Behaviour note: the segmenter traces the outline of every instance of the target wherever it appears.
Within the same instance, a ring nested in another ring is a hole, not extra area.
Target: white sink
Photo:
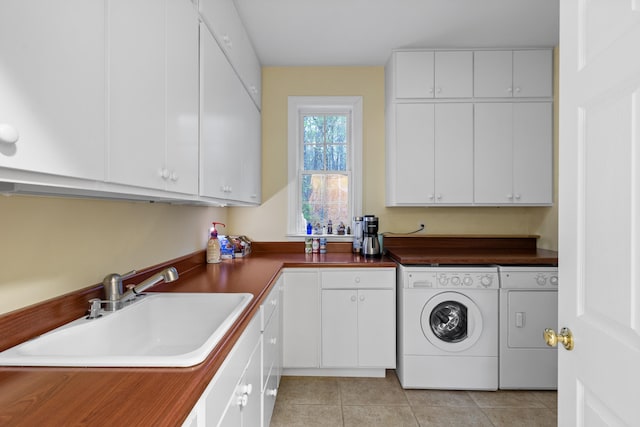
[[[81,318],[19,345],[0,353],[0,365],[23,366],[71,366],[132,367],[136,366],[155,367],[183,367],[195,365],[203,361],[228,330],[254,296],[247,293],[150,293],[117,312],[104,313],[102,317],[94,319]]]

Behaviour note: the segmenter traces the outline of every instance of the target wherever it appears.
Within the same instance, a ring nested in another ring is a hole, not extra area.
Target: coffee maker
[[[373,215],[365,215],[363,222],[363,239],[361,251],[362,255],[366,257],[377,257],[381,256],[380,245],[378,239],[378,218]]]

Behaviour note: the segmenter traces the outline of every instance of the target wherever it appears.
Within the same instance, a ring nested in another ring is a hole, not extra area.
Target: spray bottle
[[[218,238],[218,233],[216,229],[216,225],[221,225],[226,228],[226,225],[222,223],[218,222],[212,222],[213,226],[210,233],[210,237],[207,244],[206,257],[207,263],[221,263],[221,249],[220,242]]]

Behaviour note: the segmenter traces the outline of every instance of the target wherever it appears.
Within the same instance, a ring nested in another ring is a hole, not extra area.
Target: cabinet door
[[[474,56],[474,97],[512,97],[513,90],[512,71],[512,66],[513,56],[512,51],[475,51]]]
[[[235,2],[226,0],[200,0],[199,5],[202,16],[231,63],[246,87],[247,90],[259,108],[261,104],[261,67],[245,28],[244,27],[235,6]]]
[[[435,98],[465,98],[473,96],[473,53],[470,51],[458,51],[454,52],[435,52]]]
[[[358,290],[358,367],[395,367],[396,322],[395,309],[395,290]]]
[[[474,145],[474,199],[476,203],[485,204],[496,204],[511,203],[513,199],[512,191],[513,173],[513,154],[512,147],[513,131],[513,111],[511,103],[488,103],[484,104],[475,104],[474,133],[475,138]]]
[[[514,97],[549,97],[553,96],[552,76],[553,74],[552,63],[553,59],[551,50],[523,50],[523,51],[513,51],[513,71]]]
[[[435,152],[433,165],[435,172],[435,202],[448,204],[473,203],[473,105],[466,103],[454,103],[452,104],[436,104],[435,109]]]
[[[167,190],[191,194],[198,194],[198,168],[199,154],[198,150],[199,138],[198,134],[199,96],[199,51],[198,47],[199,33],[199,24],[197,12],[190,0],[166,0],[167,11],[166,34],[166,77],[166,166],[168,170]]]
[[[397,104],[396,109],[396,131],[395,148],[396,162],[394,166],[395,172],[395,185],[391,191],[396,191],[395,204],[421,204],[434,202],[434,174],[433,170],[434,158],[434,104]]]
[[[322,367],[358,367],[358,290],[322,290]]]
[[[165,84],[166,78],[165,55],[165,3],[152,0],[110,0],[108,9],[109,83],[109,181],[155,189],[164,189],[163,175],[165,166]]]
[[[395,98],[434,98],[434,52],[426,52],[416,51],[414,52],[395,52]]]
[[[513,174],[514,202],[526,204],[551,204],[553,192],[552,186],[553,168],[552,103],[519,103],[513,105]]]
[[[242,138],[238,135],[238,131],[243,132],[243,103],[244,89],[216,42],[205,27],[201,25],[201,109],[201,183],[200,194],[204,196],[231,199],[235,197],[234,192],[238,193],[241,180],[241,174],[237,161],[243,153]]]
[[[106,134],[105,119],[105,26],[104,21],[105,8],[103,0],[68,0],[63,3],[44,0],[3,0],[0,4],[0,55],[2,64],[0,74],[0,124],[6,124],[17,130],[20,139],[14,144],[0,142],[0,167],[103,181],[105,174],[104,150]]]
[[[317,271],[285,271],[284,276],[283,312],[282,316],[283,332],[283,368],[319,368],[320,318],[320,301],[318,275]]]

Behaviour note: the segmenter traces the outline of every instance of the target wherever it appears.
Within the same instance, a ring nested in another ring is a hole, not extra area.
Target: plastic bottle
[[[216,225],[221,225],[225,227],[227,226],[222,223],[217,222],[213,222],[213,227],[211,230],[210,237],[207,244],[206,257],[207,263],[221,263],[221,249],[220,242],[218,238],[218,233],[216,229]]]

